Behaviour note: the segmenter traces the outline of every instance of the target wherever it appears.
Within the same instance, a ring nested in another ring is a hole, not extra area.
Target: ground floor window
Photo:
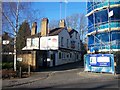
[[[72,57],[72,53],[70,53],[70,59]]]
[[[59,52],[59,59],[61,59],[61,52]]]

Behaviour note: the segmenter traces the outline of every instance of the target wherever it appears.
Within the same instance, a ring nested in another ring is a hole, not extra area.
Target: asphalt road
[[[95,90],[100,90],[104,88],[108,88],[113,90],[118,89],[119,83],[120,82],[116,75],[104,73],[95,73],[87,72],[83,72],[84,68],[83,67],[78,64],[80,63],[76,63],[74,64],[69,64],[67,65],[56,67],[53,69],[54,68],[48,69],[46,69],[45,72],[51,72],[51,75],[48,77],[44,79],[35,81],[35,82],[30,83],[16,86],[12,87],[9,88],[13,90],[16,89],[23,89],[21,90],[26,89],[24,90],[28,89],[37,90],[44,89],[48,90],[46,89],[62,88],[83,88]],[[72,65],[72,67],[75,67],[73,68],[71,68],[71,66]]]

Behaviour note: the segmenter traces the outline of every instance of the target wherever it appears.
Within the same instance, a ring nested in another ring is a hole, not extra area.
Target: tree
[[[7,32],[4,32],[2,36],[2,40],[5,41],[2,45],[2,52],[4,53],[5,52],[6,53],[13,52],[13,43],[12,45],[13,41],[13,38],[11,37],[10,36]]]
[[[7,32],[9,32],[13,34],[14,34],[14,69],[16,72],[16,40],[18,29],[20,25],[20,23],[24,20],[28,20],[28,22],[33,23],[29,21],[33,21],[36,20],[36,17],[32,17],[33,13],[34,15],[37,14],[32,12],[33,9],[31,7],[31,3],[27,2],[20,2],[20,0],[17,2],[3,2],[2,5],[2,28],[3,30],[7,30]]]
[[[20,25],[18,32],[16,41],[17,43],[16,42],[17,53],[21,53],[22,49],[22,48],[26,46],[26,38],[31,35],[30,27],[28,22],[26,21],[25,21],[21,24],[23,25]]]
[[[73,28],[78,31],[80,35],[80,39],[83,41],[85,37],[86,31],[87,33],[86,29],[87,23],[86,18],[84,14],[80,14],[76,13],[78,14],[74,14],[72,15],[67,17],[66,20],[67,27],[69,27]]]
[[[79,27],[79,14],[74,14],[72,15],[67,17],[66,20],[67,27],[69,27],[73,28],[78,31]]]
[[[14,48],[13,47],[13,38],[11,37],[10,36],[7,32],[4,32],[2,35],[2,42],[3,40],[2,45],[2,62],[6,62],[13,61],[13,55],[10,55],[10,53],[12,53]]]
[[[55,28],[59,27],[59,21],[57,20],[51,20],[49,24],[49,28],[50,30]]]

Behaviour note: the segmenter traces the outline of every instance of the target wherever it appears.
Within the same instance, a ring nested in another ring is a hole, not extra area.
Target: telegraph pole
[[[61,7],[62,1],[60,1],[60,21],[61,19]]]
[[[66,13],[67,15],[67,5],[68,1],[66,0],[65,1],[65,22],[66,20],[66,15],[67,17]]]

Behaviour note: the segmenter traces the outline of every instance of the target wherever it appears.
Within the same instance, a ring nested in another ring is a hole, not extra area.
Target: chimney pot
[[[41,36],[47,36],[48,32],[48,22],[49,22],[48,18],[43,18],[41,24]]]
[[[61,21],[60,19],[59,27],[63,28],[66,27],[66,24],[64,19],[62,19]]]
[[[37,31],[37,22],[34,22],[32,25],[31,35],[35,35]]]

